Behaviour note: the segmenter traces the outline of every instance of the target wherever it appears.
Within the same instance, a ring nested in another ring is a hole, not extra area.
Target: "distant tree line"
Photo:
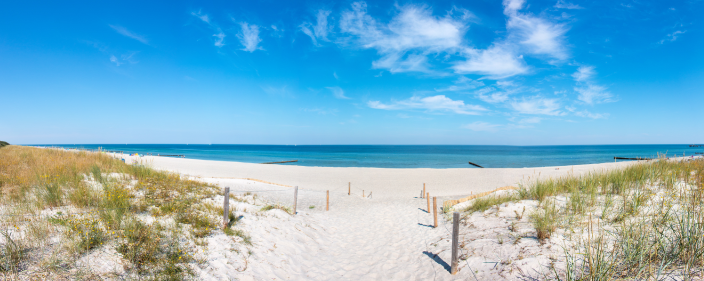
[[[10,145],[10,144],[4,141],[0,141],[0,148],[6,146]]]

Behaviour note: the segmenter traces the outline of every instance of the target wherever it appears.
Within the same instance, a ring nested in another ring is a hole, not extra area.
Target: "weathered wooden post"
[[[430,202],[429,191],[426,195],[427,201],[427,208],[429,214],[430,212]]]
[[[459,212],[453,212],[453,222],[452,243],[452,247],[451,270],[451,274],[453,275],[457,274],[458,270],[458,263],[459,233],[459,224],[460,216]]]
[[[351,195],[351,182],[348,182],[348,196]]]
[[[327,190],[326,206],[326,211],[329,211],[329,190]]]
[[[366,197],[364,195],[364,191],[363,189],[362,197]]]
[[[293,211],[294,216],[295,215],[297,211],[297,200],[298,186],[295,186],[294,193]]]
[[[224,197],[223,210],[224,208],[223,217],[223,229],[226,228],[227,228],[229,221],[229,195],[230,189],[229,187],[225,187],[224,192]]]
[[[433,204],[434,222],[434,228],[437,228],[438,225],[437,220],[437,204],[436,197],[433,197]]]
[[[421,197],[422,199],[425,194],[426,196],[426,185],[424,182],[423,187],[423,192],[421,193]]]

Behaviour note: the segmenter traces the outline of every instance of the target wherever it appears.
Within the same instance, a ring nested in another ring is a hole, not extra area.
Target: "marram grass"
[[[0,240],[0,279],[35,278],[49,274],[63,279],[100,278],[96,277],[71,275],[83,270],[69,270],[80,256],[101,249],[107,245],[113,245],[123,260],[127,276],[139,279],[178,280],[193,278],[192,264],[198,261],[193,243],[183,244],[184,237],[196,242],[219,229],[218,221],[221,211],[202,202],[208,198],[212,198],[220,191],[217,187],[182,178],[178,175],[154,170],[142,165],[130,165],[101,153],[78,152],[17,146],[4,146],[0,151],[0,213],[2,229]],[[250,237],[239,229],[229,229],[230,234],[241,237],[245,243],[251,243]],[[148,223],[137,218],[143,214],[156,215],[156,221]],[[158,218],[173,218],[174,223],[160,223]]]

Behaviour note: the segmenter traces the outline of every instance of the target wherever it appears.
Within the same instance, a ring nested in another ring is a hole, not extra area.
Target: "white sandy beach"
[[[508,280],[530,277],[538,278],[548,269],[547,265],[562,256],[563,239],[558,235],[543,244],[539,243],[527,218],[517,219],[514,211],[533,210],[537,202],[524,201],[506,204],[490,216],[486,213],[477,213],[464,219],[460,232],[462,261],[458,275],[449,274],[451,223],[439,215],[437,228],[432,228],[433,218],[427,211],[427,200],[418,198],[424,182],[431,196],[438,196],[438,209],[446,199],[455,199],[504,186],[515,186],[529,180],[621,168],[635,162],[625,162],[570,166],[514,169],[399,169],[310,167],[283,165],[270,165],[146,156],[141,158],[125,157],[127,162],[140,161],[155,168],[193,176],[207,182],[230,187],[233,193],[252,191],[262,198],[291,206],[294,186],[299,186],[298,212],[294,217],[276,209],[260,215],[242,212],[243,219],[237,224],[252,235],[253,245],[250,253],[242,254],[233,241],[222,233],[209,237],[208,264],[199,271],[199,278],[217,280],[233,279],[246,280]],[[324,211],[326,190],[330,190],[330,211]],[[512,239],[512,243],[502,243],[518,232],[523,238]],[[371,198],[361,197],[362,190],[373,193]],[[348,182],[352,183],[352,195],[348,195]],[[509,221],[519,228],[509,231]],[[258,179],[268,184],[243,178]],[[247,206],[236,207],[243,211]]]

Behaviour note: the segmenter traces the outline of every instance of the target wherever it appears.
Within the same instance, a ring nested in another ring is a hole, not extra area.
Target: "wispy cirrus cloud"
[[[484,75],[491,79],[500,79],[526,73],[530,70],[523,60],[522,56],[515,53],[509,45],[501,44],[494,45],[485,50],[480,50],[468,48],[464,50],[464,54],[469,58],[465,61],[458,62],[452,67],[457,73],[464,74],[477,74]]]
[[[214,46],[218,47],[222,47],[226,44],[224,44],[224,40],[226,36],[225,34],[219,26],[212,22],[211,17],[207,14],[203,14],[200,10],[196,12],[191,12],[191,15],[197,18],[208,25],[208,27],[214,31],[215,32],[212,36],[215,38],[213,44],[214,42]]]
[[[465,24],[466,20],[465,14],[455,18],[449,13],[444,17],[433,16],[431,9],[424,5],[407,5],[398,7],[398,13],[387,23],[378,22],[367,13],[367,6],[365,2],[354,2],[351,10],[343,12],[340,19],[340,31],[351,36],[339,42],[346,44],[351,41],[366,49],[375,49],[381,58],[373,62],[373,68],[388,70],[393,73],[402,72],[432,72],[428,63],[427,55],[456,50],[461,47],[464,34],[466,30]]]
[[[109,24],[110,27],[117,32],[122,35],[131,38],[140,42],[144,44],[149,45],[149,43],[147,39],[143,36],[135,33],[121,26],[117,25],[113,25]]]
[[[325,87],[333,93],[333,96],[339,99],[352,99],[346,96],[345,95],[343,89],[339,87]]]
[[[519,12],[525,4],[525,0],[504,0],[504,14],[508,17],[507,26],[511,36],[517,37],[521,45],[524,46],[529,53],[546,56],[561,60],[568,59],[567,49],[564,45],[564,35],[568,30],[564,25],[554,23],[546,19]]]
[[[511,108],[521,114],[544,115],[548,115],[553,116],[564,115],[564,112],[561,111],[561,105],[557,99],[544,98],[540,96],[533,96],[527,98],[525,97],[519,100],[514,100],[510,102]]]
[[[680,30],[678,30],[666,35],[666,37],[659,42],[659,44],[663,44],[667,42],[673,42],[677,39],[679,35],[686,33],[686,30],[682,31]]]
[[[563,0],[558,0],[554,7],[560,9],[583,9],[583,7],[579,6],[579,5],[567,2]]]
[[[328,24],[328,17],[332,11],[320,9],[316,16],[316,23],[304,22],[300,25],[299,24],[299,29],[305,34],[311,38],[313,45],[320,46],[319,41],[329,41],[328,34],[331,28]]]
[[[592,66],[580,66],[572,76],[577,83],[577,86],[573,88],[578,94],[578,100],[591,105],[599,103],[606,103],[615,101],[612,94],[607,91],[606,87],[601,86],[594,83],[593,78],[596,74],[595,68]]]
[[[478,115],[487,111],[487,109],[478,105],[465,104],[463,100],[453,100],[443,95],[435,95],[437,96],[424,97],[414,96],[408,99],[385,104],[379,101],[369,101],[367,104],[370,108],[386,110],[408,110],[417,109],[426,110],[430,112],[447,112],[466,115]]]
[[[576,87],[573,89],[579,94],[578,99],[588,104],[604,103],[613,102],[612,95],[605,87],[589,83],[582,86]]]
[[[259,27],[253,24],[249,24],[246,22],[240,22],[241,32],[237,36],[244,48],[242,50],[250,52],[253,52],[257,50],[264,50],[257,45],[263,40],[259,36]]]

